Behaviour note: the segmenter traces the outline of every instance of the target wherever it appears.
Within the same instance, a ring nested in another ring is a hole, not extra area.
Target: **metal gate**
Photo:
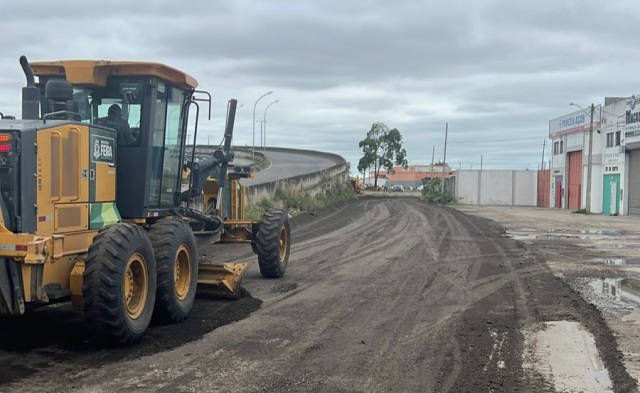
[[[537,207],[550,207],[549,203],[550,193],[550,178],[551,170],[538,170],[537,189]]]
[[[629,184],[628,188],[629,210],[630,215],[640,215],[640,150],[634,150],[629,152]]]
[[[554,207],[557,208],[562,208],[562,176],[555,176],[554,179]]]
[[[582,151],[577,151],[568,153],[568,163],[569,161],[568,169],[567,202],[567,209],[580,209],[581,205],[582,169]]]

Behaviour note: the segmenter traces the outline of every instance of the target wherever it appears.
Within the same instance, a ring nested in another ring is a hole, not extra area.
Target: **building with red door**
[[[591,106],[562,116],[549,121],[549,137],[552,142],[552,151],[550,181],[550,207],[577,210],[586,208],[587,180],[586,181],[589,149],[589,131],[591,124]],[[602,110],[601,105],[594,105],[593,134],[591,190],[591,212],[597,213],[601,212],[601,206],[593,202],[598,200],[597,195],[602,192],[602,142],[601,128]]]
[[[594,105],[593,122],[593,146],[591,150],[591,187],[590,212],[609,215],[640,214],[640,99],[633,97],[606,97],[604,105]],[[552,141],[552,151],[549,207],[577,210],[587,208],[587,178],[589,163],[589,133],[591,122],[591,107],[587,106],[576,111],[549,121],[549,136]]]

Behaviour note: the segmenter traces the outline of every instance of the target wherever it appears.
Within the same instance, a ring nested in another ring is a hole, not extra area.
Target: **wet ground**
[[[457,210],[494,219],[505,228],[503,236],[537,247],[556,276],[561,278],[600,312],[612,330],[621,359],[627,371],[636,381],[640,381],[640,223],[639,217],[590,215],[576,214],[566,210],[530,208],[461,207]]]
[[[38,310],[25,319],[0,321],[0,392],[56,391],[91,392],[218,392],[556,392],[564,387],[578,391],[633,391],[637,385],[622,363],[630,358],[618,349],[618,335],[607,325],[605,313],[587,300],[579,286],[582,282],[587,293],[597,293],[600,283],[587,280],[632,278],[633,265],[612,265],[598,262],[596,258],[634,259],[632,247],[622,247],[610,254],[587,244],[595,242],[631,244],[634,240],[627,228],[584,225],[590,218],[576,218],[576,227],[566,225],[570,216],[561,216],[562,227],[542,219],[535,211],[522,219],[481,209],[468,209],[469,215],[447,207],[430,206],[407,196],[369,197],[365,195],[349,203],[293,219],[293,238],[290,264],[285,277],[279,280],[261,279],[250,247],[212,247],[202,252],[219,261],[252,262],[243,282],[246,293],[239,301],[200,299],[186,323],[168,326],[153,326],[141,345],[123,350],[99,350],[85,340],[80,315],[60,307]],[[529,234],[550,235],[549,228],[613,230],[617,233],[575,233],[576,238],[552,238],[514,239],[519,227]],[[619,283],[621,292],[630,292],[634,283]],[[618,310],[622,318],[629,317],[627,310]],[[586,239],[579,236],[599,236],[605,239]],[[574,358],[557,361],[564,355]],[[583,366],[570,368],[572,362]],[[567,339],[552,341],[561,335]]]

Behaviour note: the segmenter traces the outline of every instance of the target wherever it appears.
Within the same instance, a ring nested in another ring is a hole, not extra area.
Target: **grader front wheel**
[[[187,223],[178,219],[166,219],[158,222],[151,227],[150,236],[154,251],[158,270],[155,315],[158,320],[168,323],[175,323],[184,320],[192,308],[195,298],[198,276],[198,266],[196,242],[193,232]]]
[[[142,228],[135,225],[122,223],[104,228],[96,235],[87,255],[82,287],[84,316],[88,328],[96,341],[109,345],[132,345],[139,341],[146,331],[152,317],[155,299],[156,285],[156,266],[152,247],[148,237]]]
[[[256,249],[258,257],[259,266],[262,276],[268,278],[280,278],[284,276],[288,264],[290,249],[290,227],[289,218],[287,212],[281,209],[268,209],[260,223],[258,232],[256,236]]]

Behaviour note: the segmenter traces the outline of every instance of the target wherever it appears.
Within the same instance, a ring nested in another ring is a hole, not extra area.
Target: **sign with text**
[[[91,139],[92,149],[92,160],[95,162],[99,162],[114,163],[115,145],[114,139],[97,135],[92,135]]]
[[[588,131],[590,126],[590,112],[589,114],[590,106],[585,110],[580,110],[549,121],[549,137],[552,138],[575,132]],[[595,105],[593,124],[594,131],[601,126],[601,105]]]
[[[640,96],[636,97],[634,94],[626,100],[625,117],[625,135],[630,136],[640,134]]]

